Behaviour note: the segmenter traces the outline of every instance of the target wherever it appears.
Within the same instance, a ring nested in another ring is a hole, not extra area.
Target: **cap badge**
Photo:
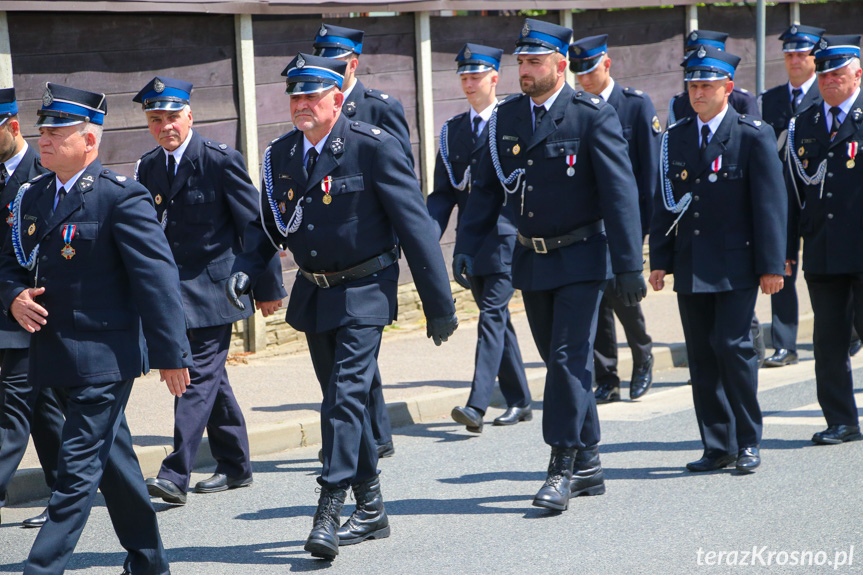
[[[466,47],[464,51],[464,55],[465,59],[469,59],[472,58],[472,53],[469,47]]]
[[[697,53],[697,57],[701,59],[705,58],[707,54],[705,49],[702,45],[702,47],[700,47]]]
[[[521,31],[522,38],[523,37],[525,37],[529,35],[531,29],[530,28],[529,23],[525,22],[525,23]]]
[[[694,31],[690,34],[689,39],[692,41],[694,41],[698,39],[698,35],[697,32]]]
[[[321,36],[325,36],[328,34],[328,30],[326,29],[325,24],[322,24],[320,29],[319,31],[319,35]]]
[[[827,40],[823,38],[821,38],[819,43],[819,47],[821,50],[825,50],[829,47]]]
[[[160,79],[156,78],[154,82],[154,90],[158,93],[162,93],[165,89],[165,85]]]
[[[796,25],[795,25],[790,28],[790,32],[792,35],[796,35],[798,33],[798,29]]]
[[[49,107],[53,103],[54,99],[49,87],[47,85],[42,98],[42,103],[44,107]]]
[[[580,55],[582,51],[581,47],[574,45],[572,49],[573,53],[576,55]]]
[[[301,69],[305,66],[306,62],[302,55],[299,55],[297,59],[296,66],[296,67]]]

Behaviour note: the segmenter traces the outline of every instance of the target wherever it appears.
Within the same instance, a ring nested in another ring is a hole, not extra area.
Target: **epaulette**
[[[152,155],[153,155],[163,149],[161,146],[156,146],[156,147],[142,155],[140,159],[144,159]]]
[[[500,107],[520,100],[522,98],[527,96],[522,93],[514,93],[516,94],[511,94],[504,99],[504,100],[500,102],[498,106]]]
[[[763,123],[763,121],[747,115],[740,115],[738,119],[739,123],[748,125],[754,127],[755,129],[759,129]]]
[[[125,188],[126,183],[129,179],[128,177],[117,173],[111,170],[107,169],[103,169],[100,174],[103,177]]]
[[[292,130],[276,138],[270,142],[269,146],[273,146],[274,145],[280,141],[286,139],[291,136],[295,134],[298,131],[297,128],[293,128]]]
[[[362,122],[355,121],[350,123],[352,131],[372,137],[377,140],[381,140],[381,136],[384,132],[382,129]]]
[[[449,118],[446,122],[448,123],[456,121],[469,114],[469,112],[462,112],[464,113],[457,114]]]
[[[685,125],[686,124],[693,119],[690,115],[686,117],[682,118],[677,121],[673,124],[669,126],[668,125],[667,131],[669,131],[679,126]]]
[[[370,96],[388,103],[391,98],[391,96],[378,90],[368,88],[366,91],[366,95]]]
[[[623,91],[625,95],[633,97],[645,97],[645,93],[639,89],[634,89],[630,87],[624,87]]]
[[[31,185],[48,175],[52,173],[50,172],[45,172],[41,174],[40,174],[33,178],[28,181],[27,183]]]
[[[206,146],[214,150],[217,150],[222,153],[226,155],[228,154],[228,147],[226,144],[212,141],[210,140],[205,140],[204,143]]]
[[[602,105],[603,101],[601,97],[594,95],[584,91],[577,91],[573,96],[573,101],[589,105],[595,109],[598,109]]]
[[[743,93],[749,93],[749,91],[748,90],[743,88],[739,88],[739,90]]]

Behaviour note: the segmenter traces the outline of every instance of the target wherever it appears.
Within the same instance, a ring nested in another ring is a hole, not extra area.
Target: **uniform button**
[[[751,245],[750,244],[750,241],[746,241],[745,244],[747,246]]]
[[[180,243],[178,242],[173,242],[173,246],[175,247],[179,247],[180,245]]]
[[[533,186],[529,185],[528,187],[527,185],[527,191],[533,191]]]
[[[314,225],[312,224],[308,224],[307,229],[310,231],[314,230]]]
[[[827,214],[827,218],[829,219],[833,219],[834,215],[832,213],[828,213],[830,214]]]
[[[833,173],[832,172],[828,172],[827,176],[832,178],[833,177]]]
[[[833,195],[832,192],[828,192],[826,195],[827,198],[832,198]]]
[[[477,160],[476,159],[472,159],[471,162],[471,164],[476,164],[477,162]]]
[[[317,251],[313,250],[310,253],[310,254],[312,257],[316,257],[317,255]]]
[[[695,184],[700,184],[700,180],[698,177],[695,181]]]
[[[107,321],[103,321],[102,324],[103,327],[107,327],[108,326],[108,322]]]
[[[698,201],[700,200],[700,196],[696,195],[692,197],[694,201]]]
[[[696,229],[697,230],[694,230],[693,234],[697,236],[700,235],[700,230]]]
[[[565,149],[561,147],[560,149],[559,147],[559,152],[563,153],[565,150]]]
[[[170,205],[174,205],[174,200],[171,200],[170,203]]]
[[[694,212],[693,217],[695,218],[699,218],[700,216],[701,215],[697,212]]]
[[[307,197],[305,200],[305,201],[307,204],[312,202],[312,198],[311,197]]]
[[[42,284],[46,283],[47,279],[47,278],[43,276],[43,277],[40,278],[40,282],[44,283]]]
[[[534,160],[530,159],[527,162],[528,167],[533,165],[533,161]]]
[[[828,155],[829,158],[833,158],[834,156],[834,152],[829,152]]]
[[[530,218],[534,217],[534,213],[532,212],[528,212],[528,217],[530,217]]]
[[[723,173],[723,178],[727,178],[728,177],[728,173]]]
[[[47,255],[43,255],[41,258],[42,261],[46,261],[48,258],[48,256]]]

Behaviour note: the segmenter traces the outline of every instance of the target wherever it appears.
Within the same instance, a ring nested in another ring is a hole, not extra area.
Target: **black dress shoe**
[[[849,356],[854,357],[863,347],[863,343],[860,339],[856,339],[852,341],[849,347]]]
[[[839,444],[846,442],[855,441],[863,439],[863,434],[861,434],[859,426],[840,425],[830,426],[825,430],[814,434],[812,438],[813,443],[826,445]]]
[[[458,406],[453,409],[450,416],[458,423],[465,425],[467,430],[474,433],[481,433],[483,428],[483,415],[477,410],[471,407],[462,407]]]
[[[737,472],[747,474],[754,473],[755,469],[759,467],[761,462],[759,447],[746,447],[739,450],[737,458],[736,467]]]
[[[640,365],[634,366],[629,389],[630,399],[637,399],[644,395],[650,388],[652,384],[652,370],[654,363],[654,356],[651,354],[646,362]]]
[[[148,478],[145,483],[150,496],[160,498],[169,503],[182,505],[186,504],[187,496],[178,486],[171,481],[156,477],[157,478]]]
[[[378,458],[385,458],[392,457],[395,452],[394,445],[392,441],[388,441],[377,445]]]
[[[604,404],[620,400],[620,394],[619,383],[613,384],[607,383],[603,383],[598,385],[597,389],[595,393],[595,397],[597,404]]]
[[[736,454],[709,451],[705,451],[701,459],[686,464],[686,468],[692,472],[707,472],[722,469],[732,464],[736,461]]]
[[[26,528],[40,528],[47,522],[48,518],[47,507],[42,513],[37,516],[27,519],[22,522],[22,526]]]
[[[532,421],[532,410],[530,406],[524,407],[513,406],[507,408],[507,410],[493,421],[493,425],[498,426],[503,426],[514,425],[523,421]]]
[[[214,493],[236,488],[248,486],[253,483],[253,478],[250,476],[246,478],[228,478],[225,474],[215,473],[210,478],[198,482],[195,486],[195,493]]]
[[[797,364],[799,360],[798,354],[796,352],[785,349],[777,349],[773,355],[767,358],[764,362],[764,366],[769,367],[782,367],[788,365]]]

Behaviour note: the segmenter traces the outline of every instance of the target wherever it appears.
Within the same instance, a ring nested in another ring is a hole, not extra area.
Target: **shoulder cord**
[[[297,201],[294,211],[287,225],[285,224],[276,202],[273,198],[273,183],[271,161],[271,146],[268,146],[265,153],[263,167],[263,182],[268,203],[273,215],[278,230],[282,236],[287,237],[288,234],[297,232],[303,220],[303,211],[302,204],[305,196],[300,197]]]
[[[813,176],[808,176],[797,154],[794,142],[796,127],[796,117],[793,117],[789,123],[787,135],[787,144],[786,157],[790,168],[792,172],[792,180],[799,206],[803,208],[803,198],[801,198],[794,175],[795,171],[804,184],[808,186],[820,186],[819,193],[819,199],[822,197],[827,169],[827,159],[822,160]]]
[[[525,171],[522,167],[515,170],[508,176],[505,176],[503,172],[499,157],[496,136],[497,115],[498,109],[496,106],[489,120],[489,145],[491,157],[496,174],[502,185],[506,193],[504,197],[504,205],[506,205],[507,194],[513,194],[518,192],[520,182],[523,196],[525,182],[521,182]]]
[[[25,183],[20,187],[12,204],[12,210],[13,220],[11,232],[11,237],[16,258],[19,264],[29,271],[35,267],[40,246],[38,242],[31,252],[29,258],[25,259],[25,254],[22,246],[21,237],[21,215],[20,211],[21,201],[25,193],[30,187],[30,183]]]
[[[667,131],[662,135],[660,166],[660,178],[661,192],[665,209],[674,213],[679,214],[665,235],[669,235],[672,230],[677,226],[679,221],[688,208],[691,202],[691,193],[689,192],[683,195],[679,202],[675,201],[673,191],[673,187],[667,175],[669,170],[668,147],[668,138],[669,132]]]
[[[448,128],[449,120],[444,123],[441,130],[440,139],[440,148],[441,158],[446,169],[449,181],[452,187],[460,191],[464,191],[467,187],[470,180],[470,176],[471,170],[469,165],[466,169],[461,182],[456,184],[452,169],[451,162],[449,161],[448,140]]]

